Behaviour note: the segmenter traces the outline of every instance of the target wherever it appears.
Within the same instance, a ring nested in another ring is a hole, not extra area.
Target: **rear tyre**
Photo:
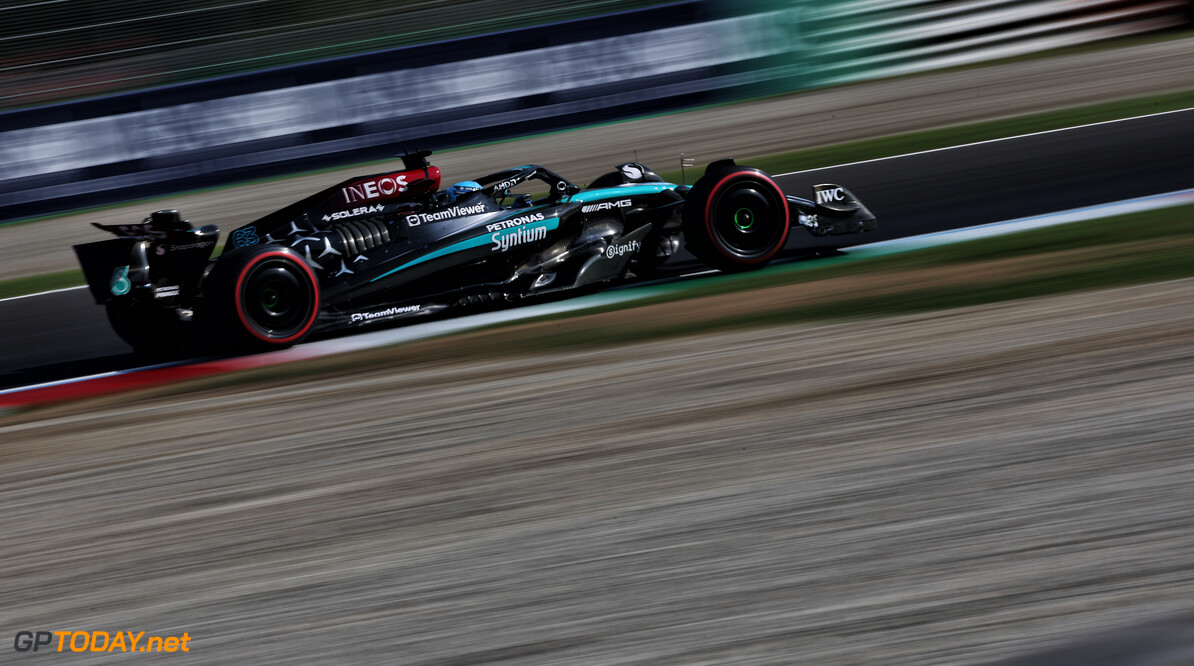
[[[228,335],[233,346],[255,349],[278,349],[288,347],[301,341],[310,333],[319,314],[320,296],[317,278],[301,257],[286,247],[265,245],[219,257],[207,281],[204,291],[217,332]]]
[[[781,251],[788,237],[790,220],[786,199],[778,185],[764,172],[749,167],[727,166],[711,171],[698,180],[688,194],[683,217],[683,228],[688,249],[706,264],[724,271],[742,271],[762,268]]]

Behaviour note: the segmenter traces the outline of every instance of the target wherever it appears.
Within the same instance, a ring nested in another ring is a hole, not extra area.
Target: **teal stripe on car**
[[[489,233],[474,237],[449,245],[416,258],[370,280],[374,282],[404,270],[431,260],[466,250],[493,244],[496,250],[501,248],[497,245],[501,238],[517,234],[517,230],[521,229],[526,232],[542,228],[546,231],[551,231],[557,229],[559,225],[559,218],[553,217],[539,221]]]
[[[587,202],[604,199],[647,194],[655,194],[667,190],[674,190],[677,186],[671,183],[649,183],[643,184],[627,185],[584,191],[574,195],[568,200],[572,202]]]

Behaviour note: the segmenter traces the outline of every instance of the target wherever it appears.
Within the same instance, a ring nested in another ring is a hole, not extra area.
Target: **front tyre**
[[[208,278],[204,291],[217,331],[232,335],[234,345],[259,349],[280,349],[296,344],[310,333],[319,314],[320,296],[317,278],[301,257],[287,247],[264,245],[220,257]]]
[[[725,271],[742,271],[762,268],[781,251],[788,237],[790,220],[786,199],[778,185],[764,172],[749,167],[726,166],[707,173],[698,180],[687,195],[683,218],[684,233],[688,249],[709,266]]]

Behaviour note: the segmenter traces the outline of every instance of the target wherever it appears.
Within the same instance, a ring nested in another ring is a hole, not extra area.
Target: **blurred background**
[[[1185,28],[1192,13],[1189,0],[866,0],[758,2],[613,0],[581,3],[574,0],[394,2],[275,0],[149,2],[140,0],[116,3],[93,0],[17,1],[0,12],[0,220],[325,166],[383,158],[417,145],[439,149],[711,103],[969,64],[1130,35]]]
[[[234,376],[186,393],[154,389],[0,420],[0,504],[8,509],[0,624],[9,630],[135,630],[195,637],[193,660],[205,663],[977,663],[1032,652],[1021,664],[1144,663],[1107,655],[1168,652],[1172,663],[1191,663],[1194,529],[1189,499],[1194,469],[1194,284],[1188,278],[1194,238],[1187,207],[1162,215],[1106,220],[932,259],[891,257],[886,269],[821,279],[836,260],[793,262],[777,280],[722,293],[724,282],[691,280],[705,296],[578,319],[571,334],[561,321],[362,354],[323,377],[284,372],[245,386]],[[849,142],[1112,101],[1142,101],[1124,114],[1152,116],[1157,95],[1194,91],[1188,0],[873,0],[786,2],[571,0],[385,2],[272,0],[9,0],[0,7],[0,222],[109,202],[133,202],[30,224],[0,224],[0,283],[59,276],[4,302],[0,323],[11,386],[125,368],[130,358],[84,290],[42,291],[82,283],[69,243],[103,234],[86,223],[125,224],[166,205],[227,230],[348,176],[325,172],[147,202],[148,196],[383,158],[416,146],[437,150],[699,106],[714,107],[437,155],[446,174],[528,159],[608,167],[634,149],[652,158],[690,149],[702,160],[821,147],[840,166]],[[886,233],[902,235],[1034,215],[1194,187],[1190,124],[1172,112],[1145,133],[1139,124],[997,148],[794,177],[862,186]],[[1034,651],[1084,634],[1101,639],[1089,654],[1041,655]],[[847,321],[806,320],[822,308],[849,312]],[[1161,623],[1130,638],[1117,629],[1142,621]],[[891,306],[908,316],[855,319]],[[110,657],[74,654],[71,662],[108,663]],[[1093,122],[1063,111],[1060,127]]]

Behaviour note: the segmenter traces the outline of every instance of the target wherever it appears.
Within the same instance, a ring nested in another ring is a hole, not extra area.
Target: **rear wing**
[[[131,296],[161,301],[175,299],[183,293],[197,289],[204,269],[216,247],[220,231],[214,224],[196,228],[180,216],[177,210],[162,210],[153,213],[139,224],[121,225],[92,225],[119,237],[113,239],[81,244],[73,246],[91,293],[97,304],[103,304],[118,297]]]

